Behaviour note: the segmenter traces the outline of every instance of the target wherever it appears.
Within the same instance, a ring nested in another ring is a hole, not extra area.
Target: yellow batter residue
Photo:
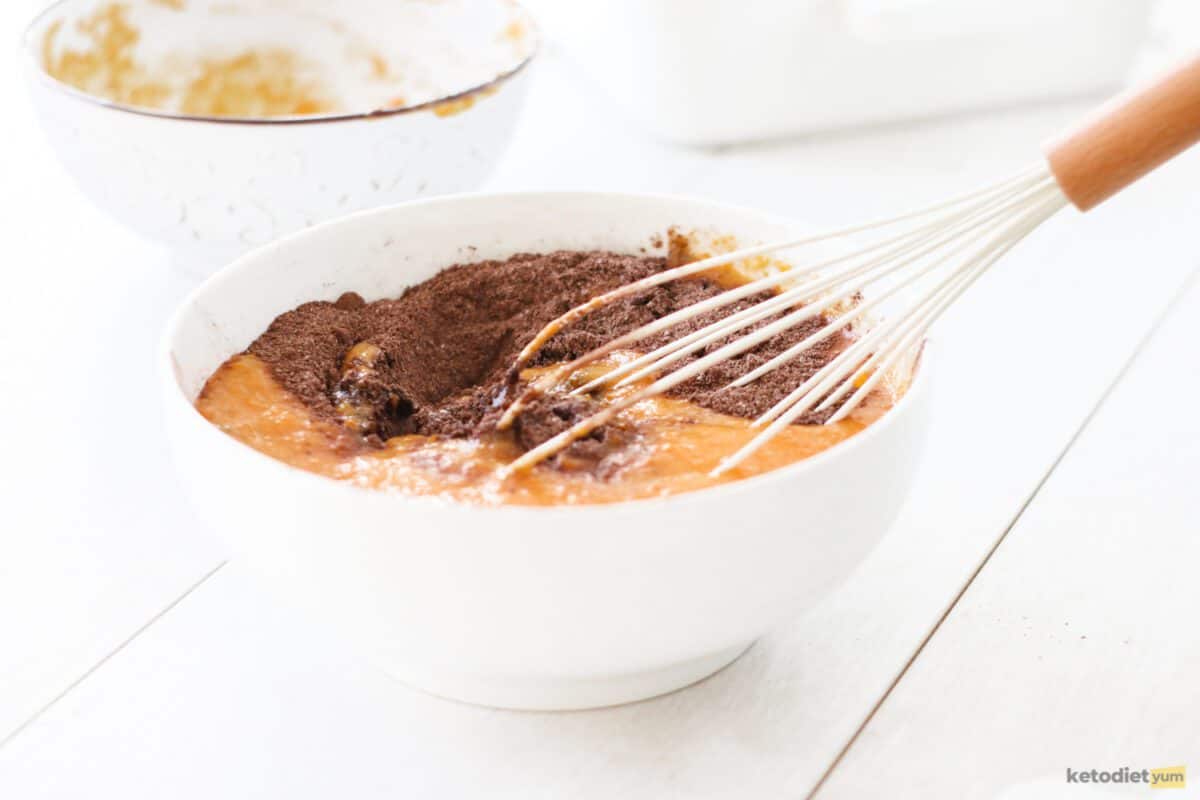
[[[287,50],[269,49],[247,52],[230,58],[201,62],[199,75],[188,83],[182,97],[180,110],[188,115],[252,118],[311,115],[336,111],[336,103],[327,97],[315,79],[305,76],[309,70],[297,55]]]
[[[128,8],[120,3],[102,7],[89,17],[78,22],[77,29],[89,44],[86,48],[78,50],[65,48],[57,54],[55,45],[64,25],[62,20],[56,21],[47,29],[42,42],[43,67],[49,75],[86,93],[123,104],[151,108],[161,107],[171,96],[171,89],[164,81],[152,79],[135,59],[134,54],[141,34],[128,18]]]
[[[459,440],[410,435],[392,438],[382,449],[370,449],[347,427],[319,418],[274,380],[265,364],[252,355],[238,355],[227,362],[209,380],[196,404],[201,414],[231,436],[280,461],[322,475],[366,487],[420,495],[435,495],[475,504],[555,505],[608,503],[677,494],[758,475],[815,455],[857,434],[889,408],[895,397],[889,392],[877,392],[847,420],[827,426],[791,426],[737,468],[715,479],[708,474],[724,455],[732,453],[758,433],[747,420],[720,414],[678,399],[660,397],[639,402],[620,415],[614,423],[634,442],[625,453],[628,462],[606,479],[572,466],[568,458],[559,470],[545,465],[502,479],[500,470],[522,453],[509,433],[492,433],[479,439]],[[575,385],[613,367],[611,361],[573,378]],[[548,370],[527,370],[522,377],[534,381]],[[615,389],[604,399],[613,400],[634,389]]]
[[[87,44],[80,49],[56,47],[64,23],[59,20],[47,28],[42,44],[43,67],[49,76],[89,94],[122,104],[156,110],[172,110],[195,116],[257,118],[322,114],[337,110],[337,104],[313,76],[313,69],[300,55],[283,48],[262,48],[227,57],[204,59],[157,70],[153,73],[135,58],[141,31],[131,22],[127,5],[112,2],[75,25]]]
[[[478,100],[488,97],[496,92],[496,87],[487,87],[458,97],[437,103],[433,107],[433,113],[439,117],[450,117],[464,112],[474,107]]]

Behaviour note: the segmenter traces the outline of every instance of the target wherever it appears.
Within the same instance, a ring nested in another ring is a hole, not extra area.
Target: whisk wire
[[[544,327],[522,350],[514,361],[513,370],[518,373],[555,334],[588,314],[621,298],[676,280],[690,276],[738,261],[832,239],[836,239],[925,217],[970,201],[1017,190],[1044,177],[1045,169],[1041,167],[1029,169],[996,184],[911,212],[816,234],[807,234],[782,241],[758,245],[734,252],[716,255],[655,274],[600,295],[568,311]],[[911,236],[911,231],[839,258],[762,279],[761,288],[768,288],[781,282],[812,273]],[[621,338],[622,344],[612,343],[561,368],[555,375],[564,375],[638,339],[670,326],[650,323],[656,327],[647,332],[635,331]],[[500,429],[508,428],[530,400],[528,394],[515,399],[497,424]]]
[[[857,295],[868,286],[882,278],[917,263],[964,233],[977,230],[1020,205],[1030,190],[1021,187],[1016,199],[1006,200],[1007,195],[968,207],[964,212],[950,216],[948,230],[943,222],[932,226],[932,233],[917,235],[913,241],[891,250],[877,261],[847,269],[811,288],[807,293],[802,289],[786,292],[745,313],[709,325],[680,341],[671,343],[635,361],[639,368],[616,385],[627,385],[659,372],[690,354],[725,338],[732,332],[772,315],[777,308],[798,305],[804,308],[788,317],[790,327],[794,327]],[[834,334],[839,329],[831,324],[824,330],[794,346],[755,370],[737,385],[743,385],[783,365],[814,345]],[[815,298],[857,276],[859,281],[850,283],[828,298],[817,302]],[[863,315],[867,310],[861,306],[846,315],[846,321]],[[591,382],[588,387],[605,383],[608,375]],[[902,255],[909,256],[897,262],[891,259]],[[626,365],[618,370],[626,373],[631,365]],[[923,275],[930,269],[917,271]],[[864,248],[860,253],[874,248]],[[738,324],[728,324],[731,319]]]
[[[1007,251],[1068,202],[1044,164],[989,187],[904,215],[720,255],[660,273],[613,290],[567,312],[542,330],[517,358],[518,370],[561,328],[622,297],[742,259],[908,222],[917,224],[845,254],[752,281],[650,322],[551,372],[555,382],[614,351],[716,309],[801,278],[811,278],[628,361],[572,390],[579,395],[607,385],[627,386],[659,374],[650,384],[618,399],[522,455],[506,468],[507,475],[533,465],[582,438],[636,403],[661,394],[812,319],[849,302],[854,305],[838,313],[810,335],[729,384],[727,388],[743,386],[788,363],[823,340],[860,323],[874,311],[924,280],[933,280],[932,286],[904,309],[872,325],[841,352],[752,423],[763,430],[739,450],[724,459],[711,474],[718,475],[738,465],[808,411],[825,411],[840,402],[827,423],[844,420],[924,337],[941,314]],[[535,384],[512,402],[500,424],[508,426],[541,389]],[[714,344],[719,347],[664,375],[663,370]],[[863,291],[882,283],[869,299],[858,301]],[[733,336],[774,316],[779,317],[728,340]]]
[[[817,263],[769,275],[686,307],[625,334],[582,356],[555,369],[545,382],[552,384],[619,349],[706,312],[725,306],[751,295],[855,259],[895,244],[900,245],[885,253],[884,261],[908,252],[926,239],[905,243],[917,233],[927,232],[932,237],[942,226],[941,221],[931,224]],[[732,315],[616,368],[571,392],[580,395],[637,370],[637,380],[662,368],[663,364],[647,370],[642,368],[664,356],[683,350],[671,363],[708,344],[714,329],[724,329],[731,333],[769,315],[772,309],[802,304],[813,296],[846,279],[878,267],[880,262],[871,262],[822,281],[788,290],[766,302],[766,312],[762,305]],[[519,355],[512,369],[520,370],[539,349],[535,344],[547,342],[555,333],[590,313],[627,295],[688,275],[757,255],[760,248],[785,249],[790,245],[777,243],[713,257],[654,275],[599,296],[567,312],[547,325]],[[507,429],[539,389],[532,385],[512,402],[497,424],[500,430]],[[826,234],[807,240],[817,241],[834,237],[839,234]],[[704,344],[689,346],[703,338]],[[744,326],[735,324],[749,319]],[[897,220],[889,220],[880,224],[890,224]]]
[[[881,325],[841,354],[756,421],[757,426],[769,421],[770,425],[738,451],[724,459],[711,474],[716,477],[740,464],[803,414],[811,410],[823,410],[833,405],[853,389],[854,393],[826,422],[831,425],[846,418],[878,385],[905,355],[911,351],[945,310],[998,260],[1044,221],[1063,207],[1067,201],[1053,184],[1041,187],[1035,206],[1004,229],[902,317]],[[880,339],[889,340],[887,344],[861,359]],[[860,385],[852,379],[855,375],[866,376]]]
[[[977,216],[967,220],[938,240],[934,246],[884,272],[872,277],[868,283],[918,262],[962,234],[971,233],[972,237],[947,253],[916,270],[912,274],[871,299],[857,306],[828,325],[829,335],[853,321],[866,315],[898,293],[939,268],[968,249],[986,235],[987,231],[979,231],[982,225],[992,222],[1001,215],[1020,205],[1024,199],[1022,195],[981,218]],[[815,338],[794,345],[730,384],[730,388],[746,385],[793,359],[821,339]],[[860,291],[866,287],[861,282],[854,287]]]
[[[849,286],[811,310],[811,315],[793,318],[798,324],[852,297],[875,280],[909,265],[953,237],[954,230],[947,231],[947,225],[971,222],[1006,198],[1006,193],[971,205],[950,217],[802,269],[801,274],[817,272],[836,264],[853,260],[898,243],[878,259],[846,270],[832,277],[784,291],[775,297],[718,321],[625,363],[572,391],[574,395],[584,394],[615,382],[618,387],[630,385],[735,332],[775,313],[778,309],[812,303],[825,292],[852,278],[868,274],[868,278]],[[755,281],[683,309],[620,337],[585,357],[564,367],[565,373],[646,337],[704,313],[794,278],[796,273],[788,271]],[[936,237],[938,242],[911,258],[897,263],[892,260],[907,255]],[[1026,178],[1009,191],[1023,191],[1033,182]],[[785,362],[777,360],[769,369],[756,369],[754,378]],[[749,377],[734,385],[743,385],[754,379]],[[797,353],[806,348],[795,347],[792,351]]]

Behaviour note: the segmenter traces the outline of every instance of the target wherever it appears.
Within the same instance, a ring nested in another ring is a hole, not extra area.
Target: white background
[[[170,256],[113,225],[81,198],[42,141],[25,102],[15,36],[38,3],[21,0],[2,5],[0,200],[4,235],[0,338],[0,798],[500,797],[525,798],[973,797],[1142,796],[1142,791],[1065,786],[1064,769],[1191,765],[1200,785],[1199,581],[1200,295],[1200,152],[1190,154],[1092,215],[1065,212],[1025,243],[965,297],[937,331],[936,421],[913,495],[899,522],[861,570],[820,608],[767,637],[731,668],[685,692],[619,709],[573,714],[518,714],[460,706],[412,692],[339,651],[258,592],[192,520],[173,482],[161,435],[151,358],[161,326],[192,280],[171,269]],[[737,149],[685,152],[646,140],[553,49],[542,60],[517,142],[488,188],[647,190],[687,193],[761,207],[827,226],[898,210],[1005,175],[1036,158],[1038,142],[1087,108],[1095,99]]]

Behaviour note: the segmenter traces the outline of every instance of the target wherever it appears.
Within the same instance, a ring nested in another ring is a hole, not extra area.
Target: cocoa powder
[[[520,254],[507,260],[455,265],[396,297],[367,303],[351,292],[332,302],[310,302],[279,316],[248,350],[266,363],[278,381],[320,417],[345,422],[355,414],[355,428],[373,445],[403,433],[466,438],[489,430],[518,387],[507,386],[506,375],[517,353],[546,323],[592,296],[666,269],[666,259],[613,253],[560,251],[544,254]],[[753,418],[767,410],[820,368],[847,344],[849,333],[842,331],[744,388],[723,387],[814,332],[828,321],[820,316],[787,331],[677,387],[671,394],[725,414]],[[714,280],[698,277],[668,283],[620,300],[558,333],[538,355],[536,366],[573,359],[626,332],[723,291]],[[524,448],[532,447],[596,410],[597,402],[584,398],[545,397],[523,414],[515,426],[515,440]],[[771,296],[769,292],[745,299],[662,332],[638,344],[640,350],[656,347]],[[571,448],[574,456],[588,459],[619,448],[629,437],[611,424]],[[352,369],[346,362],[351,349],[364,343],[372,345],[369,365],[356,355]],[[805,415],[800,423],[822,422],[822,415]]]

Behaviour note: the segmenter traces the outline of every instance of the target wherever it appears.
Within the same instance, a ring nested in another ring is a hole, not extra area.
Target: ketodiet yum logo
[[[1186,765],[1145,769],[1133,769],[1129,767],[1122,767],[1113,770],[1081,769],[1066,768],[1066,783],[1118,784],[1143,784],[1152,789],[1179,789],[1186,788]]]

